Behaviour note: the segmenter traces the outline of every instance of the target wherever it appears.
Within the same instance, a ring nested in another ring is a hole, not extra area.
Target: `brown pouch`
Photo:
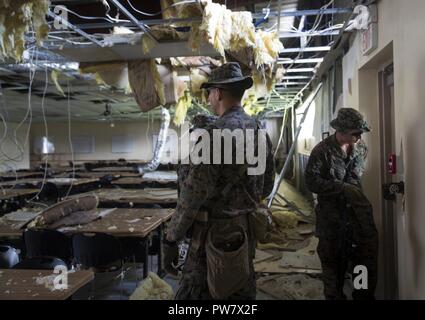
[[[219,228],[217,225],[210,228],[207,235],[206,245],[207,267],[207,280],[210,293],[214,299],[227,299],[233,294],[240,290],[246,285],[249,280],[250,275],[249,262],[249,252],[247,235],[244,229],[240,226],[233,226],[226,228]]]
[[[249,214],[249,223],[252,228],[254,232],[255,238],[258,242],[262,243],[266,243],[270,240],[271,232],[273,227],[273,223],[272,216],[270,209],[266,206],[262,204],[258,204],[256,210]]]

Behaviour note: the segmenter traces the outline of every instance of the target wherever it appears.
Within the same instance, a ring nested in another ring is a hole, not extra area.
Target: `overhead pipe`
[[[138,166],[138,170],[141,175],[146,172],[150,172],[155,171],[158,167],[165,147],[170,121],[170,114],[167,108],[161,107],[161,125],[152,159],[150,162],[141,166]]]

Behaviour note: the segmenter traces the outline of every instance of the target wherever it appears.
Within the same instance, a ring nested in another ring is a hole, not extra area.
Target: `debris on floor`
[[[304,269],[310,269],[321,270],[321,265],[320,260],[317,254],[316,250],[318,242],[318,239],[312,236],[309,246],[298,251],[294,252],[285,252],[282,254],[281,265],[283,267],[297,268]]]
[[[150,272],[147,278],[142,281],[134,292],[129,299],[132,300],[172,300],[174,295],[172,287],[158,276],[156,273]]]
[[[260,278],[257,282],[257,289],[274,298],[280,300],[324,300],[323,291],[323,285],[320,279],[306,274],[291,274],[287,275],[274,275]]]
[[[315,230],[313,208],[307,199],[286,182],[282,182],[279,192],[280,196],[276,196],[271,208],[275,225],[270,242],[257,245],[256,258],[254,262],[254,269],[258,276],[257,285],[262,299],[270,298],[282,300],[317,299],[323,299],[323,287],[319,277],[321,273],[321,263],[316,251],[319,240],[313,236]]]

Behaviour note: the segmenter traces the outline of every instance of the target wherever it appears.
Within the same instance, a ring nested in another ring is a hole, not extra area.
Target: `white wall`
[[[425,233],[423,229],[425,222],[425,203],[421,195],[425,189],[425,151],[423,139],[425,135],[425,110],[424,106],[425,96],[424,84],[425,80],[425,43],[423,33],[425,22],[423,15],[425,11],[425,0],[382,0],[378,3],[379,35],[378,48],[368,56],[362,56],[360,49],[360,39],[358,35],[343,61],[343,97],[344,107],[352,107],[360,110],[374,129],[370,134],[364,136],[369,148],[369,157],[363,181],[365,192],[373,204],[377,226],[382,236],[381,224],[382,220],[381,203],[382,197],[380,175],[382,164],[380,155],[381,149],[379,131],[379,103],[378,76],[379,68],[393,59],[395,74],[395,138],[398,161],[404,163],[395,179],[405,181],[405,198],[398,197],[399,203],[403,202],[405,208],[395,212],[397,224],[399,295],[401,299],[425,299]]]
[[[153,136],[158,134],[160,126],[160,122],[156,119],[153,123],[144,119],[138,122],[116,122],[114,128],[107,122],[103,123],[97,122],[71,122],[71,132],[72,136],[93,136],[95,142],[94,153],[74,153],[74,161],[80,161],[103,160],[115,160],[122,158],[129,160],[147,161],[151,159],[152,155],[153,145],[152,147]],[[48,123],[48,133],[49,139],[54,143],[55,151],[49,158],[54,161],[69,161],[72,157],[69,140],[68,125],[67,121],[58,123]],[[131,136],[135,137],[134,149],[128,153],[112,153],[112,140],[113,136]],[[31,134],[33,145],[36,139],[45,135],[45,129],[43,124],[34,124],[31,129]],[[33,148],[31,151],[32,160],[37,160],[41,157],[35,154]]]
[[[0,125],[1,138],[0,147],[0,172],[22,169],[29,169],[30,165],[29,148],[30,141],[26,139],[28,131],[28,125],[23,123],[20,127],[18,123],[7,123],[1,122]]]
[[[152,143],[153,139],[153,135],[157,135],[160,128],[160,120],[153,121],[141,120],[137,122],[115,122],[115,126],[111,127],[109,123],[91,122],[71,122],[71,129],[72,136],[94,136],[95,145],[93,153],[74,153],[74,161],[78,162],[103,160],[107,160],[111,161],[123,158],[129,161],[147,161],[151,160],[153,147]],[[68,123],[66,122],[53,123],[48,122],[48,136],[50,141],[54,144],[55,150],[54,154],[49,155],[49,161],[60,162],[67,162],[72,160],[72,156],[69,142]],[[129,153],[112,153],[112,140],[113,136],[124,136],[122,135],[135,136],[134,149]],[[41,161],[41,156],[34,152],[34,146],[37,139],[45,136],[45,126],[41,124],[33,124],[31,128],[31,161],[36,162]],[[278,119],[266,119],[266,127],[269,134],[274,145],[276,145],[279,136],[280,130]],[[174,129],[179,138],[181,134],[181,129],[170,123],[170,129]],[[171,147],[175,147],[175,143],[171,143]]]

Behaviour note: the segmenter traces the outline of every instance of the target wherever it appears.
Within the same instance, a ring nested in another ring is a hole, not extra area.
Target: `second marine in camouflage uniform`
[[[167,240],[180,241],[189,233],[191,240],[176,299],[211,299],[215,297],[210,292],[220,291],[222,287],[226,287],[227,283],[208,283],[207,274],[208,268],[206,246],[208,230],[213,230],[215,235],[232,237],[226,230],[232,227],[240,226],[246,231],[248,244],[247,257],[249,272],[249,279],[225,299],[254,299],[256,294],[253,260],[255,252],[255,241],[249,221],[248,216],[255,208],[253,201],[257,203],[264,199],[272,190],[275,174],[270,140],[267,135],[267,156],[266,171],[260,175],[247,175],[246,170],[241,170],[241,165],[231,164],[205,164],[191,165],[184,173],[188,175],[181,180],[180,193],[175,213],[167,231]],[[212,138],[212,129],[258,129],[258,121],[246,114],[241,106],[229,107],[216,121],[207,124],[206,128]],[[235,67],[234,62],[223,66],[210,76],[210,80],[224,69],[238,71],[239,66]],[[222,190],[226,190],[225,195]]]
[[[367,267],[368,275],[368,289],[354,290],[353,299],[373,299],[377,280],[377,262],[378,236],[373,217],[372,206],[361,190],[361,184],[360,180],[363,173],[367,151],[366,145],[360,140],[345,153],[335,135],[358,135],[358,139],[361,133],[368,132],[369,128],[361,115],[356,110],[346,108],[340,110],[337,118],[330,124],[336,129],[337,133],[320,142],[312,151],[307,166],[305,174],[306,185],[310,191],[317,194],[316,218],[317,217],[316,233],[319,239],[318,252],[322,266],[325,298],[330,299],[346,299],[343,292],[344,280],[347,268],[350,272],[355,265],[363,265]]]

